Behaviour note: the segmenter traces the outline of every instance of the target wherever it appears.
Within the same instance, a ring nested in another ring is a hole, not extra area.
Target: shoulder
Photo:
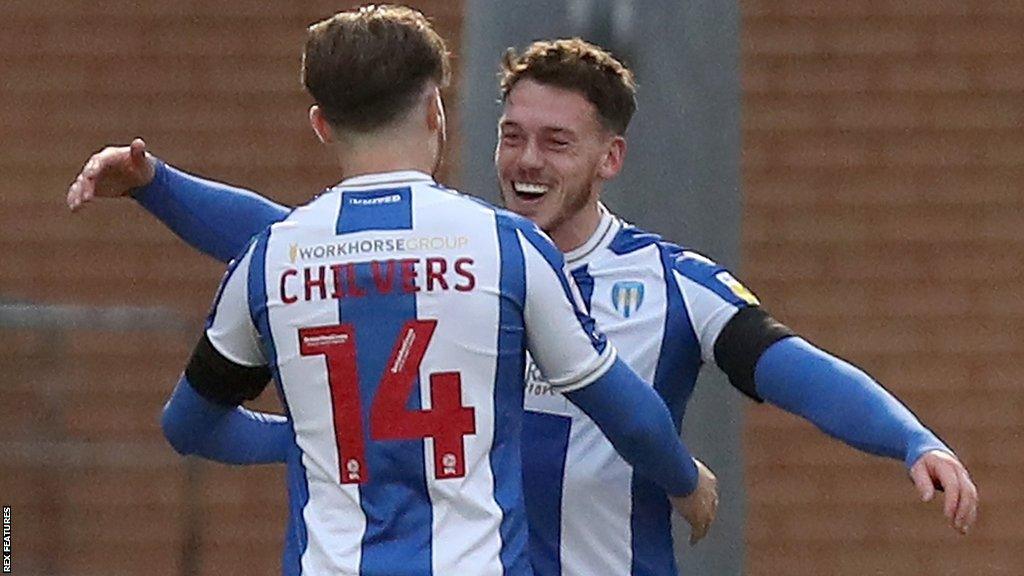
[[[712,260],[697,252],[664,239],[659,235],[639,228],[632,225],[624,224],[608,246],[609,250],[618,256],[634,253],[644,249],[654,249],[653,254],[657,254],[664,263],[666,268],[675,270],[684,274],[692,274],[696,276],[706,276],[714,269],[720,269]]]
[[[725,268],[703,254],[691,250],[681,249],[677,252],[672,254],[671,263],[673,271],[681,277],[714,293],[724,300],[736,306],[742,307],[749,306],[756,306],[761,304],[754,294]],[[684,285],[679,288],[685,290]]]
[[[507,210],[494,207],[496,223],[499,229],[515,233],[522,237],[528,245],[538,252],[553,266],[561,269],[564,265],[564,254],[554,245],[552,240],[531,220]]]
[[[682,291],[704,288],[736,306],[759,305],[756,296],[733,276],[726,268],[699,251],[664,240],[661,236],[633,226],[624,226],[609,245],[610,250],[619,255],[626,254],[650,247],[655,247],[665,267],[666,273],[673,272],[683,280],[678,283],[678,288]]]
[[[488,213],[494,216],[497,226],[503,228],[524,231],[537,228],[535,224],[528,219],[508,210],[499,207],[482,198],[434,183],[420,185],[431,193],[466,206],[471,206],[484,213]]]
[[[672,245],[664,241],[660,235],[646,231],[631,225],[623,223],[623,225],[609,244],[608,249],[617,255],[624,255],[654,245],[659,246],[659,250],[662,246],[670,246]]]

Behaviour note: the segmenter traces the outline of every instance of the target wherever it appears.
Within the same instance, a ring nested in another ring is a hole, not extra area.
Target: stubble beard
[[[557,208],[550,222],[543,226],[542,230],[550,235],[557,228],[576,217],[589,203],[591,192],[590,187],[592,183],[588,182],[571,192],[563,195],[561,206]]]

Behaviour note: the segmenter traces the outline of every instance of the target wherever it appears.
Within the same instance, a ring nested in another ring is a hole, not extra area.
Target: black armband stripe
[[[728,377],[731,384],[743,393],[758,402],[765,401],[757,393],[754,380],[755,366],[765,350],[778,341],[796,334],[791,329],[776,320],[758,306],[742,308],[724,326],[714,345],[714,355],[717,364]]]
[[[259,396],[271,378],[270,369],[265,366],[252,367],[240,365],[228,359],[215,348],[205,332],[195,348],[185,372],[185,376],[197,393],[212,402],[227,406],[237,406],[248,400],[252,400]]]

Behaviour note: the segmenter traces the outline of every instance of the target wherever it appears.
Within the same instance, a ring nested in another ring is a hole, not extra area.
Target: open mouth
[[[537,201],[543,198],[550,189],[549,185],[535,183],[512,181],[512,186],[517,198],[522,201]]]

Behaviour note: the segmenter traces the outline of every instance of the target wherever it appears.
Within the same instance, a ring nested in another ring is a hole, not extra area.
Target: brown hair
[[[394,5],[367,5],[357,9],[340,12],[309,27],[302,62],[302,83],[332,125],[362,132],[371,131],[389,124],[411,109],[428,81],[433,81],[444,89],[450,78],[449,56],[445,43],[422,13],[411,8]]]
[[[540,83],[577,91],[596,107],[600,121],[604,127],[620,135],[624,133],[636,109],[636,84],[632,72],[605,50],[579,38],[535,42],[520,54],[510,47],[506,52],[502,60],[500,87],[503,102],[518,81],[524,78],[530,78]]]

